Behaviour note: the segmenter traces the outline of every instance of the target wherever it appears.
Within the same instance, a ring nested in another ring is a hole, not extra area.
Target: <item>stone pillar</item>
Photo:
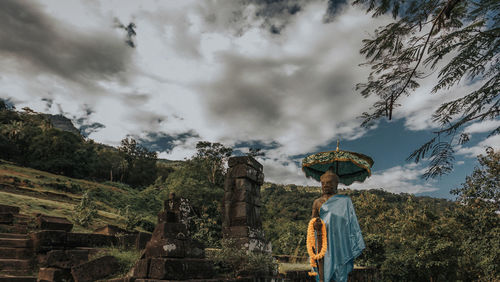
[[[266,242],[262,228],[262,222],[260,216],[260,209],[261,205],[260,196],[260,188],[264,181],[263,166],[252,157],[246,156],[241,157],[233,157],[229,159],[228,164],[229,168],[227,174],[224,187],[225,191],[223,202],[223,237],[226,239],[235,239],[241,246],[250,251],[266,251],[270,252],[270,245]]]

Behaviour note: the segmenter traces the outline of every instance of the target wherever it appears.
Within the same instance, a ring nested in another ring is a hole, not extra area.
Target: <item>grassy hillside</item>
[[[84,192],[88,190],[98,208],[98,215],[94,222],[87,228],[75,225],[75,231],[90,231],[104,224],[110,224],[125,227],[127,219],[120,215],[120,209],[124,209],[127,205],[132,206],[138,206],[137,201],[144,197],[145,192],[132,189],[126,185],[115,183],[100,183],[67,177],[20,166],[0,160],[0,204],[19,206],[22,213],[29,214],[41,213],[54,216],[61,216],[72,220],[73,209],[80,201]],[[153,215],[158,211],[147,209],[147,204],[138,209],[145,221],[154,225],[155,219]],[[153,210],[158,208],[158,204],[152,206]]]

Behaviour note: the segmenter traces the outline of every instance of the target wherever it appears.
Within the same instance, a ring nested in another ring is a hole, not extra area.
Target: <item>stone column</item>
[[[260,214],[261,201],[260,200],[260,188],[264,181],[263,166],[252,157],[246,156],[241,157],[233,157],[229,159],[228,164],[229,167],[224,186],[225,192],[223,202],[223,237],[226,239],[234,239],[244,248],[250,251],[270,251],[270,245],[265,241]]]

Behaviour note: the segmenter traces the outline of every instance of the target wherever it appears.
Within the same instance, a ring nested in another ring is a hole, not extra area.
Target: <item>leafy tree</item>
[[[121,141],[121,146],[117,148],[127,163],[127,168],[125,172],[123,181],[133,186],[146,186],[154,182],[156,178],[156,170],[157,152],[152,152],[138,144],[136,140],[132,138],[126,138]]]
[[[202,167],[206,172],[209,182],[214,185],[223,185],[225,172],[225,163],[232,153],[232,148],[226,147],[220,143],[213,143],[205,141],[199,141],[196,146],[197,152],[194,160],[202,163]]]
[[[114,148],[110,148],[102,146],[98,148],[97,152],[98,158],[98,162],[96,165],[96,174],[95,176],[99,179],[113,181],[123,181],[123,177],[125,172],[127,168],[127,162],[123,156]]]
[[[453,194],[458,195],[458,200],[463,203],[471,205],[473,201],[484,201],[484,204],[491,204],[495,210],[500,210],[500,151],[495,152],[493,148],[490,147],[486,149],[486,155],[479,155],[478,159],[480,166],[475,168],[471,176],[467,176],[465,181],[460,188],[455,189],[450,192]]]
[[[456,134],[465,125],[471,122],[496,119],[500,114],[500,20],[500,2],[496,0],[476,0],[472,1],[450,0],[355,0],[355,4],[367,6],[367,10],[375,17],[391,12],[396,21],[376,30],[374,37],[363,41],[364,45],[361,50],[372,70],[367,82],[356,85],[363,96],[377,95],[380,99],[372,106],[372,111],[363,113],[363,125],[369,126],[382,117],[392,118],[394,109],[398,106],[403,95],[409,95],[420,86],[418,82],[437,70],[438,80],[432,90],[432,94],[442,90],[452,90],[462,80],[479,83],[480,87],[462,97],[442,104],[431,117],[442,126],[431,139],[408,157],[417,162],[430,154],[430,165],[423,177],[429,178],[448,173],[453,169],[454,144],[463,144],[469,140],[469,135],[464,131],[457,139]],[[489,135],[500,134],[500,126],[492,131]]]
[[[29,165],[36,168],[73,177],[83,178],[92,174],[97,157],[92,143],[84,141],[81,137],[69,132],[63,131],[56,129],[50,129],[44,132],[39,129],[38,134],[29,139],[30,144],[26,153]]]
[[[460,241],[462,242],[460,249],[463,255],[460,258],[460,274],[464,280],[475,281],[492,281],[500,279],[500,270],[496,266],[500,265],[500,219],[498,212],[500,209],[499,203],[500,187],[500,152],[496,152],[491,148],[486,148],[486,155],[479,155],[478,159],[480,166],[475,168],[471,176],[467,176],[461,187],[451,191],[452,194],[458,195],[458,199],[461,205],[457,206],[452,215],[460,225],[461,235]]]
[[[196,226],[193,227],[194,237],[204,242],[209,246],[214,247],[219,247],[222,233],[221,203],[224,192],[223,184],[225,175],[225,163],[227,159],[232,153],[232,149],[225,146],[219,143],[199,142],[197,145],[197,152],[195,156],[190,159],[185,161],[182,166],[169,174],[165,182],[165,188],[163,192],[163,198],[166,198],[169,193],[173,192],[178,196],[189,199],[195,210],[198,216],[195,220]]]

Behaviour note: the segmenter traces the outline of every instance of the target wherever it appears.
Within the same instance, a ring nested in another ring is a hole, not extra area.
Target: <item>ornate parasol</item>
[[[371,168],[374,162],[371,157],[358,153],[339,150],[339,141],[337,141],[337,147],[335,151],[322,152],[311,155],[303,159],[302,164],[302,169],[305,173],[307,177],[311,177],[320,182],[320,176],[330,169],[339,176],[339,182],[346,185],[349,185],[356,181],[362,182],[371,175]]]

